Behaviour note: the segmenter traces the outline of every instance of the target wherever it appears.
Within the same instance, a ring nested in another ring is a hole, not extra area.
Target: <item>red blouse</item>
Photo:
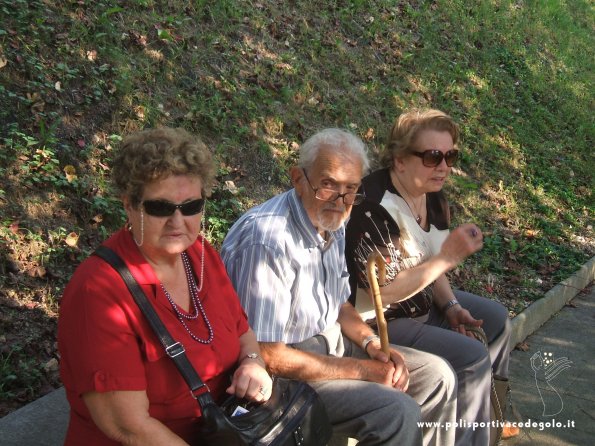
[[[65,290],[61,301],[58,328],[58,342],[61,359],[61,376],[71,408],[69,427],[65,444],[106,445],[117,444],[110,440],[95,426],[81,397],[83,393],[91,391],[102,392],[121,390],[135,391],[145,390],[148,394],[150,415],[162,422],[188,442],[196,436],[197,419],[200,415],[200,410],[187,385],[160,343],[117,272],[98,256],[90,256],[76,270]],[[177,318],[152,269],[135,245],[129,232],[123,229],[114,234],[104,243],[122,257],[151,302],[173,338],[182,343],[191,362],[216,399],[223,399],[240,352],[239,337],[249,329],[247,319],[218,254],[209,244],[205,242],[205,257],[204,284],[199,296],[214,333],[212,344],[205,345],[192,339]],[[200,238],[187,251],[198,281],[200,277],[202,251]],[[207,327],[200,313],[197,319],[185,321],[191,331],[201,339],[208,339]]]

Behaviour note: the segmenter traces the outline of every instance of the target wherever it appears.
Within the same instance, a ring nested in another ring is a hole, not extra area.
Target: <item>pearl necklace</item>
[[[161,287],[165,295],[175,312],[179,321],[191,337],[196,341],[203,344],[209,344],[212,342],[214,335],[212,327],[200,300],[197,295],[202,289],[204,282],[204,265],[205,261],[204,246],[204,238],[203,236],[202,246],[203,250],[202,257],[201,268],[200,287],[197,287],[188,256],[186,252],[182,252],[181,255],[184,267],[192,303],[193,313],[188,315],[181,312],[168,291],[166,289],[162,282]],[[192,332],[184,320],[194,320],[198,318],[200,312],[207,327],[209,335],[208,339],[201,339]]]

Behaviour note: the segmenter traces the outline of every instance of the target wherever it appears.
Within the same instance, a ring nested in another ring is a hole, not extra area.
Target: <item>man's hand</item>
[[[483,320],[477,320],[472,317],[468,310],[462,308],[460,304],[451,307],[447,310],[445,315],[451,329],[469,337],[475,339],[475,337],[472,333],[468,333],[465,329],[465,325],[469,325],[479,327],[483,324]]]
[[[409,373],[407,368],[406,368],[403,355],[394,349],[390,349],[390,361],[386,354],[381,349],[379,339],[370,343],[366,349],[367,352],[372,359],[377,363],[379,362],[385,364],[382,370],[386,370],[388,372],[384,376],[382,381],[378,381],[375,379],[368,379],[371,381],[380,382],[384,384],[389,385],[401,391],[406,392],[408,388],[409,380]],[[390,365],[390,371],[385,367]]]

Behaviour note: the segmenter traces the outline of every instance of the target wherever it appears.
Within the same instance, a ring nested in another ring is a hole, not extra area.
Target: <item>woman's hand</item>
[[[232,394],[239,398],[244,398],[252,401],[261,402],[265,402],[270,398],[272,389],[272,380],[265,369],[261,364],[262,359],[258,360],[253,360],[247,357],[239,366],[236,370],[233,376],[231,385],[226,390],[227,393]]]
[[[267,401],[270,398],[272,390],[272,381],[266,370],[266,365],[260,354],[260,350],[256,336],[252,330],[248,329],[245,333],[240,336],[240,350],[238,366],[233,376],[231,385],[226,390],[227,393],[234,394],[239,398],[244,398],[252,401],[261,402]]]
[[[473,318],[469,311],[463,308],[459,304],[449,308],[446,312],[445,316],[452,330],[456,331],[462,334],[470,337],[474,339],[476,338],[472,333],[468,333],[465,329],[465,325],[469,325],[479,327],[483,324],[483,320],[477,320]]]
[[[450,262],[453,268],[471,255],[480,250],[483,246],[483,236],[480,229],[475,224],[469,223],[460,226],[453,230],[445,240],[441,247],[440,254]]]

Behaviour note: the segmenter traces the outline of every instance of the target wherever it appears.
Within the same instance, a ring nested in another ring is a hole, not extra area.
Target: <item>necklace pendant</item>
[[[419,224],[420,224],[422,220],[422,219],[421,215],[418,215],[415,219],[418,225]]]

